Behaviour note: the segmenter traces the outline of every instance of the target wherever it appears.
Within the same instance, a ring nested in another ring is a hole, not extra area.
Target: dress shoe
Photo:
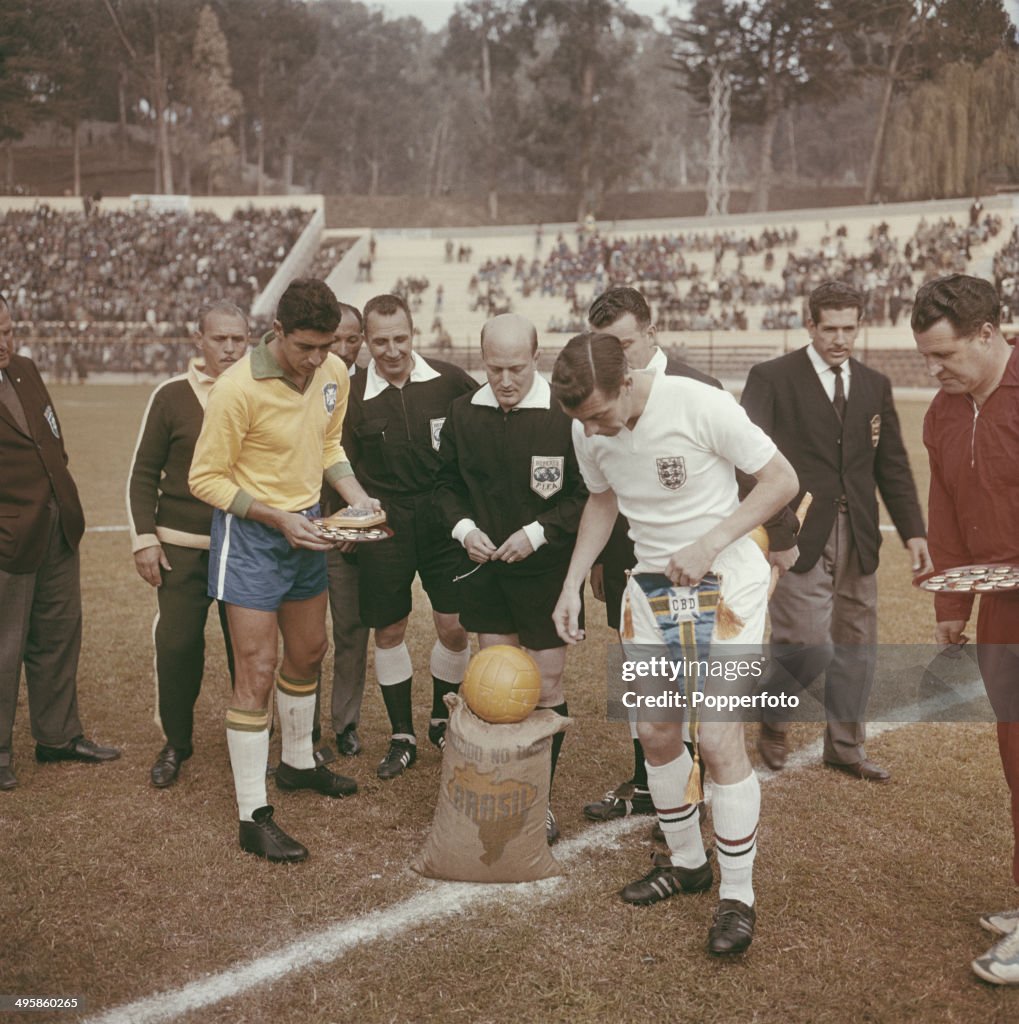
[[[355,794],[358,788],[355,780],[332,772],[324,765],[320,764],[308,769],[297,769],[282,761],[277,768],[275,775],[276,784],[280,789],[288,791],[302,789],[308,789],[330,797],[339,798]]]
[[[773,771],[781,771],[785,766],[788,753],[787,738],[785,732],[777,730],[761,722],[757,743],[757,748],[765,765]]]
[[[0,790],[10,790],[17,786],[17,779],[10,765],[2,765],[0,768]]]
[[[342,732],[336,734],[337,747],[341,755],[347,757],[352,757],[358,755],[361,751],[362,745],[357,732],[356,724],[351,724],[344,728]]]
[[[165,788],[173,784],[177,779],[182,763],[191,756],[191,751],[185,752],[167,743],[159,753],[150,771],[150,778],[153,786],[157,788]]]
[[[892,774],[868,759],[859,762],[849,763],[824,761],[825,766],[863,780],[877,782],[886,782],[890,780]]]
[[[36,744],[35,753],[36,760],[41,763],[65,761],[77,761],[89,763],[100,763],[118,759],[121,755],[120,749],[101,746],[79,735],[64,746],[54,747]]]
[[[264,806],[254,810],[252,822],[241,821],[239,825],[239,843],[242,850],[273,862],[295,863],[305,860],[309,854],[307,848],[287,834],[273,819],[273,807]]]
[[[745,951],[752,943],[756,919],[756,910],[739,900],[723,899],[717,906],[708,937],[708,951],[715,955],[739,954]]]

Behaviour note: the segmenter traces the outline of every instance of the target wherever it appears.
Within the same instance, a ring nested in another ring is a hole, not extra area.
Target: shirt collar
[[[657,345],[645,369],[652,370],[657,373],[665,373],[667,368],[667,357],[665,351]]]
[[[540,409],[549,410],[551,403],[551,392],[549,384],[540,373],[536,373],[532,385],[527,394],[510,412],[526,409]],[[490,384],[486,384],[473,394],[471,401],[471,405],[494,408],[500,408],[498,401]]]
[[[199,358],[193,358],[189,363],[187,371],[187,378],[203,410],[205,410],[209,393],[216,379],[204,372],[204,365]]]
[[[257,346],[251,351],[250,361],[253,380],[259,380],[277,378],[287,380],[286,376],[268,346],[268,341],[272,336],[271,332],[264,336]]]
[[[207,384],[211,385],[215,379],[206,373],[204,363],[198,358],[190,360],[189,368],[189,372],[194,374],[196,380],[201,384]]]
[[[833,369],[817,352],[813,345],[808,343],[806,350],[809,359],[815,371],[819,377],[826,372],[831,372]],[[850,359],[847,358],[841,365],[843,372],[843,379],[847,381],[851,377]]]
[[[364,400],[369,400],[375,397],[392,385],[378,372],[374,358],[367,367]],[[423,382],[436,378],[441,375],[415,352],[411,351],[412,369],[407,384]]]

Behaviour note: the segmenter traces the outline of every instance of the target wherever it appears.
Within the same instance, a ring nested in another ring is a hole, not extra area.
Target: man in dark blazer
[[[84,518],[74,482],[69,473],[60,426],[47,390],[32,360],[16,355],[11,309],[0,295],[0,558],[0,730],[0,789],[13,789],[18,783],[11,766],[11,747],[21,668],[24,662],[36,758],[41,762],[72,760],[98,763],[118,758],[120,751],[85,740],[77,709],[76,679],[82,627],[78,546],[84,531]]]
[[[796,686],[805,686],[824,672],[827,725],[823,756],[826,765],[869,781],[887,781],[891,774],[865,757],[863,717],[874,674],[877,634],[877,570],[880,535],[877,489],[911,557],[914,574],[931,569],[922,516],[887,377],[851,358],[863,308],[863,295],[843,282],[825,282],[810,294],[807,326],[811,345],[751,368],[741,400],[751,418],[770,435],[798,473],[800,492],[791,506],[796,507],[806,491],[814,498],[798,536],[799,555],[791,571],[780,579],[769,604],[777,669],[770,688],[780,684],[783,669]],[[787,723],[765,717],[758,745],[766,764],[777,771],[785,765]]]

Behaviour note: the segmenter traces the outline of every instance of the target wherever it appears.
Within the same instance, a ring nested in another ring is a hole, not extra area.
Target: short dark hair
[[[363,325],[367,325],[369,318],[373,313],[382,316],[392,316],[400,311],[406,316],[412,335],[413,333],[413,318],[409,307],[405,299],[400,296],[392,294],[382,294],[369,299],[364,308],[363,315]]]
[[[334,293],[324,281],[311,278],[303,278],[292,280],[278,302],[276,315],[285,335],[301,329],[332,334],[341,320],[340,308]]]
[[[361,311],[356,307],[351,304],[343,302],[338,302],[341,312],[341,317],[343,312],[349,312],[355,317],[358,322],[360,330],[363,331],[364,325],[364,320]]]
[[[609,399],[619,395],[628,371],[624,350],[618,338],[606,333],[588,332],[573,337],[560,352],[554,365],[551,384],[553,394],[565,409],[575,409],[585,402],[597,388]]]
[[[833,310],[852,308],[856,309],[858,316],[862,317],[865,306],[864,298],[861,292],[847,283],[838,281],[826,281],[811,291],[808,298],[808,306],[810,318],[814,324],[818,324],[822,310],[826,309]]]
[[[205,322],[208,316],[217,313],[239,317],[245,324],[246,329],[250,328],[247,317],[239,307],[228,300],[222,299],[202,304],[197,311],[196,318],[197,329],[199,333],[203,333],[205,328]]]
[[[989,323],[996,327],[1000,327],[1000,302],[998,294],[991,283],[981,278],[963,274],[954,274],[933,279],[925,284],[917,292],[911,316],[911,329],[916,332],[924,332],[940,320],[945,319],[950,323],[956,336],[962,337],[976,333],[984,323]]]
[[[650,326],[652,318],[650,308],[644,296],[635,288],[622,286],[609,289],[593,301],[586,317],[593,328],[604,329],[626,314],[632,314],[639,327],[645,329]]]

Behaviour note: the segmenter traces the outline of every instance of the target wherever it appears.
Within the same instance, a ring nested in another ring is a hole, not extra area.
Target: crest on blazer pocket
[[[59,439],[61,435],[54,411],[51,405],[47,405],[43,414],[55,438]]]
[[[664,457],[656,459],[657,470],[660,483],[669,490],[678,490],[686,481],[687,477],[684,457]]]
[[[530,486],[532,490],[540,496],[546,499],[550,497],[561,490],[564,482],[564,456],[552,457],[532,456],[531,463],[531,475]]]
[[[440,448],[440,438],[441,430],[445,421],[446,417],[434,418],[429,421],[430,428],[431,444],[434,450],[438,452]]]
[[[879,414],[875,414],[870,421],[871,441],[872,447],[876,448],[880,440],[881,418]]]

